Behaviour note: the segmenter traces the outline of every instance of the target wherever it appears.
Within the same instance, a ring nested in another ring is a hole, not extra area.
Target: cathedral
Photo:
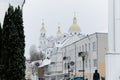
[[[69,77],[83,77],[83,69],[82,58],[78,56],[79,51],[80,52],[84,52],[86,53],[85,58],[85,62],[84,67],[85,65],[85,71],[84,78],[87,79],[92,80],[92,75],[97,68],[101,75],[101,78],[104,78],[105,76],[105,54],[107,51],[107,33],[94,33],[89,35],[85,35],[81,34],[81,28],[77,23],[77,19],[75,15],[73,18],[73,22],[71,26],[69,28],[68,33],[62,33],[62,32],[60,28],[62,27],[58,26],[58,29],[56,33],[56,37],[46,37],[46,32],[45,25],[44,21],[42,21],[42,25],[40,30],[39,49],[43,53],[46,55],[45,58],[50,60],[52,62],[49,64],[44,66],[45,72],[44,71],[44,76],[45,80],[55,80],[66,79]]]

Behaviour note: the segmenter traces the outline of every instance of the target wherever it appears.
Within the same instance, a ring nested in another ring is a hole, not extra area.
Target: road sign
[[[74,65],[74,61],[71,61],[70,64],[72,67]]]
[[[86,70],[84,70],[79,70],[79,72],[82,72]]]
[[[37,63],[34,64],[37,66],[37,67],[41,65],[37,62]]]

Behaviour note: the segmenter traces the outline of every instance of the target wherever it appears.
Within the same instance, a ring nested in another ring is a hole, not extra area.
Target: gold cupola
[[[40,33],[41,37],[45,37],[46,36],[46,32],[44,24],[44,20],[42,20],[42,26],[40,30]]]
[[[73,23],[70,27],[69,30],[70,35],[71,34],[80,34],[80,30],[81,32],[80,27],[77,23],[77,19],[75,15],[74,14]]]
[[[58,26],[58,29],[57,34],[61,34],[60,26]]]
[[[73,24],[70,26],[69,31],[79,31],[80,29],[79,25],[77,25],[77,18],[75,16],[73,19]]]
[[[57,35],[57,37],[60,37],[62,33],[60,27],[61,26],[58,26]]]
[[[46,32],[44,25],[44,20],[42,20],[42,26],[40,30],[42,32]]]

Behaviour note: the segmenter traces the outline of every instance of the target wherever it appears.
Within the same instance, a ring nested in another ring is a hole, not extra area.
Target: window
[[[80,64],[79,62],[80,65],[79,66],[81,69],[81,64],[82,64],[80,60]]]
[[[82,51],[84,51],[84,45],[82,45]]]
[[[66,37],[66,35],[63,36]]]
[[[90,50],[90,43],[88,44],[89,46],[89,52]]]
[[[96,45],[95,42],[91,43],[93,44],[93,51],[97,50],[96,49]]]
[[[86,60],[85,64],[86,62],[86,68],[88,68],[88,61]]]
[[[81,51],[81,47],[80,45],[80,50],[78,51]]]
[[[79,45],[77,48],[77,52],[81,51],[80,50]]]
[[[52,54],[52,51],[51,52]]]
[[[57,46],[57,52],[59,48]]]
[[[94,67],[97,67],[97,59],[94,59],[93,61],[94,63]]]
[[[85,51],[87,51],[87,44],[85,44]]]
[[[69,63],[64,63],[64,68],[67,69],[68,69],[68,67]]]
[[[59,44],[60,44],[60,42],[56,42]]]
[[[42,32],[41,35],[42,37]]]
[[[75,36],[77,34],[75,31]]]

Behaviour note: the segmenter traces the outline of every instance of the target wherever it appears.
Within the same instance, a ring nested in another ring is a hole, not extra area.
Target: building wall
[[[38,69],[38,74],[39,78],[44,78],[44,67],[42,67]]]
[[[108,39],[107,34],[98,34],[98,69],[101,77],[105,77],[105,54],[107,53],[108,47],[108,42],[107,44]]]
[[[94,59],[97,59],[97,50],[95,50],[97,49],[93,50],[93,42],[94,42],[96,46],[95,47],[97,46],[96,41],[97,41],[96,38],[95,34],[91,35],[89,35],[79,41],[78,42],[81,48],[79,52],[87,52],[87,55],[85,59],[85,65],[84,63],[85,67],[85,78],[89,78],[90,80],[91,76],[92,78],[91,73],[93,73],[96,68],[97,70],[97,65],[95,68],[94,65]],[[76,60],[82,64],[80,64],[81,66],[80,70],[81,69],[82,70],[83,69],[82,65],[83,67],[82,62],[82,58],[81,60],[78,56],[77,58],[79,60]],[[76,65],[79,67],[79,64]],[[78,73],[80,73],[79,71]],[[82,72],[81,73],[82,75]]]
[[[109,28],[108,26],[109,35],[108,44],[109,48],[108,49],[108,53],[106,55],[106,80],[119,80],[120,78],[120,67],[119,69],[120,65],[119,63],[120,59],[120,38],[119,34],[120,26],[120,0],[109,0],[108,3],[109,3],[108,6],[109,4],[108,11],[109,15],[108,16],[108,24]]]
[[[63,47],[64,55],[69,56],[70,56],[71,60],[69,61],[75,61],[76,65],[74,67],[74,75],[77,76],[82,76],[81,74],[83,73],[78,71],[80,70],[83,70],[82,59],[82,58],[78,56],[78,53],[81,52],[87,52],[87,57],[85,59],[85,78],[88,78],[92,80],[92,75],[97,68],[100,73],[100,75],[104,77],[105,75],[105,54],[107,50],[107,34],[105,33],[95,33],[90,35],[89,35],[83,38],[78,41],[75,42],[70,45],[69,45],[64,48]],[[94,50],[93,48],[94,46]]]
[[[94,71],[95,71],[97,68],[99,72],[102,77],[106,76],[105,75],[105,54],[107,50],[107,34],[105,33],[93,33],[95,34],[88,35],[76,41],[72,41],[72,43],[63,47],[61,45],[61,48],[55,48],[52,54],[51,55],[50,59],[51,59],[52,64],[48,65],[48,72],[50,72],[49,76],[53,77],[51,78],[56,78],[60,76],[64,77],[65,74],[68,74],[68,64],[69,62],[69,65],[72,60],[75,64],[72,66],[70,65],[70,71],[72,68],[73,72],[70,72],[71,77],[74,76],[78,77],[81,76],[82,78],[83,74],[82,70],[83,70],[82,58],[78,56],[78,53],[81,52],[86,52],[87,54],[87,56],[85,58],[85,65],[84,63],[85,69],[85,78],[89,78],[87,79],[92,80]],[[63,60],[63,57],[66,57],[66,60]],[[68,42],[69,44],[69,41]],[[80,71],[82,72],[79,72]]]

